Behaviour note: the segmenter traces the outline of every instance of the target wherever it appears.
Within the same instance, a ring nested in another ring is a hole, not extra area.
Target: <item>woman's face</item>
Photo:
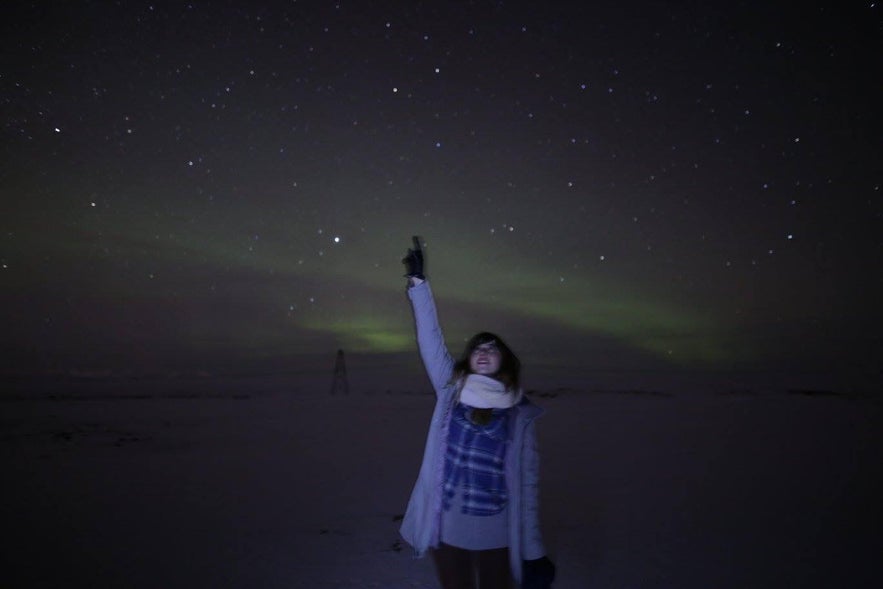
[[[472,373],[488,376],[493,376],[499,371],[501,363],[501,354],[495,341],[491,341],[480,345],[475,348],[470,355],[469,360],[469,366]]]

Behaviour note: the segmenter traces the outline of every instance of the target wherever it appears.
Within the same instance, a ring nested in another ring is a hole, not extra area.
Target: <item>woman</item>
[[[407,268],[408,293],[414,312],[419,350],[437,399],[428,434],[422,465],[400,530],[419,557],[431,550],[443,589],[474,589],[477,577],[479,589],[508,589],[513,578],[523,589],[544,589],[550,587],[556,570],[545,554],[539,527],[538,504],[538,460],[534,421],[543,412],[524,396],[519,387],[520,362],[504,342],[494,334],[483,332],[470,339],[461,358],[455,361],[446,348],[429,284],[424,277],[424,260],[418,237],[413,238],[414,246],[403,260]]]

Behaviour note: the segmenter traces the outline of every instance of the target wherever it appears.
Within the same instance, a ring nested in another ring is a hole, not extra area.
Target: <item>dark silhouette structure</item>
[[[342,349],[338,349],[334,366],[333,381],[331,389],[331,394],[334,395],[338,393],[345,394],[349,394],[349,389],[346,371],[344,353]]]

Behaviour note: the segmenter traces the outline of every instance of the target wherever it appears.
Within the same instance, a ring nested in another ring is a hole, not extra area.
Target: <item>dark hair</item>
[[[454,365],[453,378],[457,380],[470,373],[470,357],[473,351],[479,346],[494,341],[501,355],[501,361],[499,371],[492,377],[503,383],[509,390],[517,390],[520,383],[520,362],[518,358],[499,336],[489,332],[480,332],[472,337],[467,343],[463,353]]]

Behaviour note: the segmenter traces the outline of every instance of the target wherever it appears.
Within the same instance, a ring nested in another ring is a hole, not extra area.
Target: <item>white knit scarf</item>
[[[507,409],[519,403],[522,397],[522,392],[508,390],[503,383],[490,377],[476,374],[468,374],[459,393],[459,402],[474,408],[484,409],[489,408]]]

